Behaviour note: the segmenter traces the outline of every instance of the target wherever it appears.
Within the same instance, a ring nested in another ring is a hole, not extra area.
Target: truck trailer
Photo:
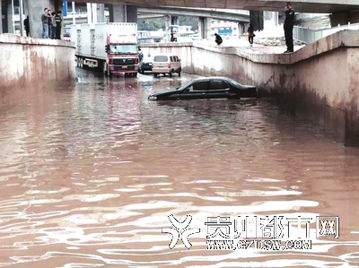
[[[137,76],[139,60],[137,37],[137,23],[99,23],[97,24],[93,24],[73,25],[71,31],[71,41],[76,44],[76,58],[77,66],[81,68],[87,67],[97,69],[104,73],[105,75],[110,76],[114,74],[123,74],[126,76]]]

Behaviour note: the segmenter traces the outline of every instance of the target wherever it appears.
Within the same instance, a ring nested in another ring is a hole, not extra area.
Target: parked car
[[[257,97],[257,90],[255,86],[243,85],[235,81],[235,80],[223,77],[210,77],[206,78],[200,78],[193,81],[185,85],[174,90],[163,92],[156,93],[152,94],[147,98],[150,100],[164,100],[187,99],[192,99],[215,98],[226,98]]]
[[[151,55],[145,55],[142,60],[139,64],[139,72],[143,74],[143,73],[148,72],[152,72],[153,64],[153,57],[152,59]]]
[[[173,73],[177,73],[179,77],[181,74],[181,61],[179,57],[175,55],[155,55],[153,61],[153,67],[152,71],[154,76],[157,77],[158,74],[164,74],[162,75],[169,74],[171,77]]]

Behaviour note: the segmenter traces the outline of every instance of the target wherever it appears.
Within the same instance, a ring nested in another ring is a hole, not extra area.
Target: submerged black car
[[[164,100],[187,99],[217,98],[226,98],[257,97],[257,90],[255,86],[243,85],[239,83],[232,79],[221,77],[210,77],[206,78],[200,78],[193,81],[175,90],[151,94],[148,98],[150,100]]]

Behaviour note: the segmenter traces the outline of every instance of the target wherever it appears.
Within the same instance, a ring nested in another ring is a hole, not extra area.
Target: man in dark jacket
[[[48,8],[46,8],[45,7],[44,12],[41,17],[42,25],[42,38],[49,38],[49,30],[48,19],[49,17],[48,12]]]
[[[253,45],[255,35],[254,32],[254,28],[252,24],[250,24],[248,30],[247,29],[248,35],[248,40],[250,44],[251,48]]]
[[[29,37],[30,35],[30,24],[29,17],[28,15],[24,21],[24,27],[26,32],[26,36]]]
[[[223,40],[219,34],[215,33],[215,42],[216,42],[218,46],[222,44],[223,42]]]
[[[48,23],[49,33],[49,37],[50,39],[54,39],[55,28],[54,24],[55,24],[54,20],[55,12],[52,12],[49,8],[48,13]]]
[[[292,8],[291,3],[287,2],[286,4],[285,11],[285,16],[286,14],[284,25],[285,38],[287,47],[287,51],[283,52],[286,53],[291,53],[294,51],[293,38],[293,31],[295,16],[295,12]]]
[[[61,35],[62,21],[62,12],[60,11],[59,10],[56,14],[55,18],[56,26],[56,31],[55,38],[57,39],[61,39]]]

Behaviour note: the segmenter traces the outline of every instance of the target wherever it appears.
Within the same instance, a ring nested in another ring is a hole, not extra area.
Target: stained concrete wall
[[[74,61],[75,57],[75,49],[70,42],[54,40],[36,39],[22,37],[10,34],[0,34],[0,90],[8,88],[49,81],[73,81],[76,77]]]
[[[300,102],[306,102],[309,107],[320,106],[329,106],[342,111],[346,116],[346,132],[354,141],[347,141],[347,144],[355,143],[359,145],[359,31],[342,31],[307,46],[292,54],[251,54],[235,48],[219,48],[215,47],[209,48],[198,45],[185,44],[181,48],[181,44],[154,44],[141,46],[144,52],[153,54],[160,53],[174,54],[181,57],[183,70],[188,72],[207,76],[211,75],[231,77],[242,83],[256,85],[262,95],[284,96],[290,105],[295,105]]]

